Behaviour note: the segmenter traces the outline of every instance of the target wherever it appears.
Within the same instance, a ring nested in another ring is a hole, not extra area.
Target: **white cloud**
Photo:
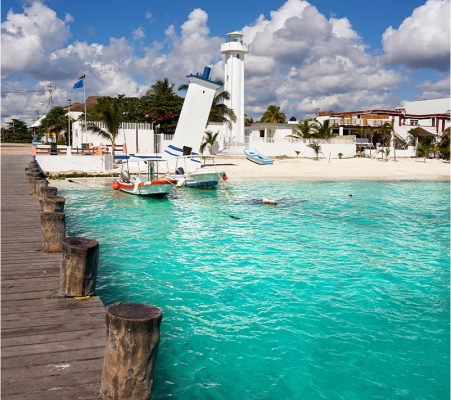
[[[74,19],[67,13],[64,20],[59,19],[54,11],[38,2],[28,6],[24,6],[22,14],[16,14],[11,10],[8,12],[6,21],[2,23],[2,35],[1,39],[2,47],[2,78],[21,73],[28,73],[34,76],[38,75],[40,70],[44,67],[46,52],[58,48],[70,37],[69,24]]]
[[[146,20],[147,19],[151,19],[152,17],[152,13],[148,11],[147,11],[145,15]]]
[[[138,41],[136,40],[141,40],[145,38],[146,38],[145,31],[145,29],[141,27],[136,28],[138,29],[133,30],[132,34],[133,40]]]
[[[419,99],[433,99],[446,98],[450,97],[450,76],[448,75],[436,82],[426,81],[422,83],[417,85],[416,87],[420,92]]]
[[[430,67],[441,70],[449,69],[450,63],[450,0],[428,0],[424,5],[415,9],[410,17],[404,20],[398,29],[391,27],[388,28],[383,35],[382,42],[385,53],[385,62],[389,65],[401,64],[413,69]]]
[[[367,54],[363,39],[355,32],[348,18],[327,18],[305,0],[287,0],[279,9],[272,11],[267,19],[262,14],[252,24],[241,29],[245,42],[249,44],[250,52],[245,61],[245,113],[258,119],[270,104],[278,104],[287,115],[313,114],[315,109],[340,111],[354,109],[398,106],[397,91],[407,77],[381,64],[388,59]],[[149,42],[142,26],[133,31],[133,40],[111,37],[109,43],[94,43],[78,41],[67,43],[73,18],[68,14],[61,20],[53,10],[38,2],[25,7],[22,14],[8,13],[7,19],[2,25],[2,71],[4,75],[3,88],[15,84],[14,76],[21,74],[28,78],[57,85],[56,98],[62,106],[69,96],[74,101],[83,101],[81,90],[75,91],[71,88],[79,76],[86,74],[86,95],[116,95],[123,92],[128,96],[140,96],[157,80],[166,77],[177,85],[186,82],[186,75],[202,71],[205,65],[212,66],[212,78],[224,79],[224,62],[219,48],[226,38],[211,36],[207,12],[195,8],[181,25],[172,24],[167,27],[164,39],[159,42]],[[29,96],[29,104],[24,104],[20,97],[10,94],[3,98],[2,114],[22,114],[33,114],[33,106],[42,94]],[[449,96],[449,77],[443,77],[439,82],[426,82],[414,88],[426,98]],[[449,1],[429,0],[426,5],[414,11],[411,18],[417,21],[417,12],[426,19],[425,10],[434,15],[439,11],[435,7],[449,5]],[[391,45],[398,43],[396,39],[409,32],[407,19],[387,42]],[[153,18],[150,12],[146,17]],[[430,17],[428,25],[434,20]],[[391,53],[385,49],[388,57]]]
[[[271,17],[268,21],[261,15],[252,26],[243,27],[244,41],[249,43],[250,52],[246,59],[246,110],[248,114],[266,109],[269,104],[278,104],[287,108],[283,110],[286,114],[305,113],[314,113],[315,108],[342,110],[361,106],[361,102],[371,105],[397,106],[393,89],[405,79],[399,73],[383,68],[379,61],[365,52],[366,47],[359,35],[353,30],[348,18],[332,18],[328,20],[313,6],[303,0],[289,0],[281,7],[271,13]]]

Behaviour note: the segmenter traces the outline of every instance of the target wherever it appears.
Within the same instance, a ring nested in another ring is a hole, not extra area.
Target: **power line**
[[[31,90],[15,91],[1,91],[2,96],[4,94],[16,93],[17,94],[25,94],[35,92],[41,92],[44,90],[42,89],[40,90]]]

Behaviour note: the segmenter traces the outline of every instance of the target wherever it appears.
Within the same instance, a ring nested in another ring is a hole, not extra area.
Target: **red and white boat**
[[[159,177],[159,164],[167,161],[160,158],[154,157],[136,157],[130,156],[127,160],[127,169],[122,171],[119,178],[113,179],[113,189],[121,191],[132,195],[162,198],[168,194],[174,187],[177,181],[166,178],[165,176]],[[130,172],[129,163],[138,163],[138,171],[136,176],[131,177]],[[143,173],[141,172],[145,164],[147,164],[147,172]]]

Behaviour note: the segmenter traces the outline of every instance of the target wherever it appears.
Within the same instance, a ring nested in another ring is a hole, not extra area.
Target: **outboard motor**
[[[125,170],[121,172],[121,178],[123,182],[128,182],[126,183],[130,182],[130,175],[128,171]]]

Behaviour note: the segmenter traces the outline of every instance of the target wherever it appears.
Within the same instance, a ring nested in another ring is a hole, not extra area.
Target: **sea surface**
[[[159,306],[164,312],[152,399],[347,399],[450,399],[450,183],[437,181],[255,182],[236,182],[212,191],[189,189],[173,190],[167,199],[159,200],[137,197],[113,191],[110,182],[80,180],[60,184],[59,194],[66,197],[67,234],[95,239],[100,242],[100,261],[97,291],[106,305],[116,302],[138,302]],[[277,200],[277,206],[262,204],[263,197]]]

